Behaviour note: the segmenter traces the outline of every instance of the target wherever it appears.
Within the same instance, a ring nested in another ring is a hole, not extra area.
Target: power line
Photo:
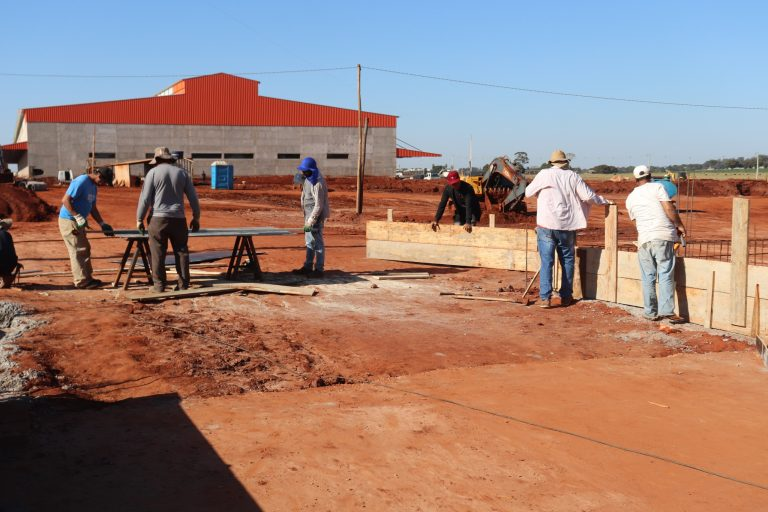
[[[53,74],[47,73],[43,74],[21,73],[0,73],[0,76],[5,77],[30,78],[55,78],[78,79],[129,79],[134,78],[138,79],[153,78],[181,78],[199,76],[201,73],[155,74],[133,75],[88,74]],[[250,75],[283,74],[302,73],[324,72],[356,69],[356,65],[346,67],[324,68],[289,70],[265,71],[234,72],[230,74],[245,76]]]
[[[397,141],[415,150],[420,151],[424,151],[401,139],[396,137],[396,141]]]
[[[372,67],[364,66],[362,68],[380,72],[440,81],[515,91],[560,96],[621,102],[649,104],[653,104],[667,106],[678,106],[696,108],[704,108],[738,110],[745,110],[768,111],[768,107],[728,105],[704,104],[628,98],[594,95],[545,90],[527,88],[448,78]]]

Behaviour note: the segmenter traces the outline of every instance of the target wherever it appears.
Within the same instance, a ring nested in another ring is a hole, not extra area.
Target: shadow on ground
[[[73,397],[18,398],[0,401],[0,511],[70,510],[87,511],[202,511],[219,510],[256,512],[262,510],[252,498],[181,408],[179,396],[172,394],[107,403],[96,402]]]

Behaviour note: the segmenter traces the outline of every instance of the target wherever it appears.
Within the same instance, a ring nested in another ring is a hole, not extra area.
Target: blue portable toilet
[[[233,186],[234,172],[233,165],[228,164],[224,161],[218,161],[211,164],[211,189],[221,189],[232,190]]]

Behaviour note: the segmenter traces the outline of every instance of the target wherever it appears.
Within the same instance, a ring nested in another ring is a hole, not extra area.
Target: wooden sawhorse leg
[[[141,238],[143,239],[137,239],[137,246],[132,258],[131,263],[126,276],[126,280],[123,286],[123,290],[127,290],[131,279],[139,256],[141,256],[144,269],[150,284],[153,284],[153,282],[149,265],[149,260],[148,256],[149,250],[148,240]]]
[[[121,260],[117,275],[112,284],[112,288],[117,288],[119,285],[120,279],[122,275],[125,270],[125,266],[128,259],[131,253],[132,245],[137,241],[129,237],[126,249],[121,259]]]

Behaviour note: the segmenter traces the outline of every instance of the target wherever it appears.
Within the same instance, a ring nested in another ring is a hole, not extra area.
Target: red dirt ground
[[[525,273],[422,265],[365,259],[364,225],[367,220],[385,218],[387,208],[395,208],[395,219],[428,222],[439,197],[427,184],[371,179],[367,184],[365,214],[355,215],[353,179],[330,180],[332,217],[327,226],[327,277],[312,281],[289,274],[303,259],[302,236],[254,238],[267,281],[315,286],[317,296],[227,295],[140,305],[114,290],[75,291],[68,276],[27,277],[20,288],[4,291],[1,299],[19,302],[47,323],[19,339],[18,367],[39,372],[30,386],[31,401],[0,401],[0,440],[5,454],[0,480],[7,484],[6,503],[27,511],[59,506],[81,510],[360,510],[760,510],[768,501],[767,463],[761,454],[767,394],[762,368],[745,341],[690,325],[670,334],[622,309],[588,301],[550,310],[507,303],[456,300],[442,291],[518,299],[527,282]],[[200,189],[203,227],[259,226],[298,227],[303,223],[289,177],[248,179],[244,188],[228,192]],[[68,259],[54,220],[14,225],[17,250],[28,270],[68,270]],[[691,218],[691,231],[714,237],[730,233],[730,197],[700,197]],[[132,228],[138,190],[101,189],[99,209],[114,228]],[[124,248],[123,241],[92,235],[94,268],[113,269]],[[388,270],[430,271],[430,280],[377,281],[370,273]],[[192,239],[191,251],[229,249],[232,239]],[[754,229],[765,230],[768,199],[752,199]],[[600,240],[602,209],[595,208],[590,216],[591,228],[580,240]],[[49,204],[59,204],[63,188],[38,194]],[[631,240],[634,227],[620,214],[621,236]],[[624,192],[604,192],[623,206]],[[517,219],[536,224],[534,215]],[[680,464],[724,475],[719,477]]]

